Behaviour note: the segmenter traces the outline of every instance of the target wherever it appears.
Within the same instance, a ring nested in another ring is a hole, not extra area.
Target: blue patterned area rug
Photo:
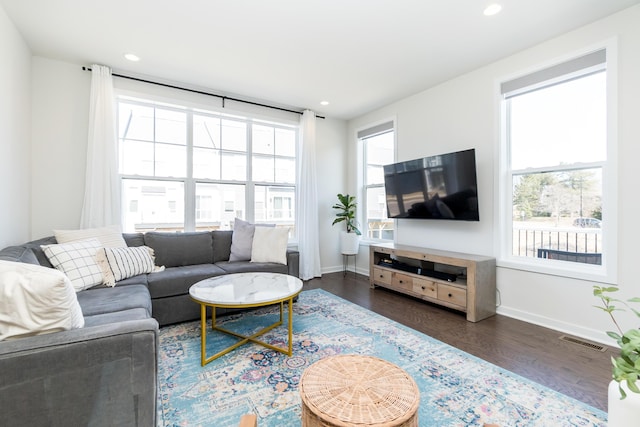
[[[200,366],[200,322],[196,321],[162,328],[160,332],[158,426],[236,426],[244,413],[256,413],[259,427],[279,427],[300,426],[301,408],[298,383],[303,370],[319,359],[336,354],[357,354],[372,355],[389,361],[403,368],[415,379],[421,394],[419,421],[421,426],[481,426],[486,422],[510,427],[521,426],[606,426],[606,413],[521,377],[319,289],[302,292],[294,308],[294,354],[290,357],[255,344],[246,344],[204,366]],[[255,331],[275,321],[278,315],[277,306],[222,318],[227,329],[244,332]],[[207,336],[207,354],[212,354],[233,343],[235,339],[210,330]],[[286,323],[262,336],[265,342],[284,347],[288,341]]]

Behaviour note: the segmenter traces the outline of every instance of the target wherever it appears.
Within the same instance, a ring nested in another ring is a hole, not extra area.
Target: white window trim
[[[496,239],[499,243],[498,248],[497,266],[512,269],[601,283],[617,284],[617,259],[618,231],[617,214],[618,202],[617,191],[618,187],[617,166],[618,139],[617,134],[617,113],[618,93],[617,89],[618,63],[617,39],[610,39],[593,46],[566,55],[553,61],[537,65],[517,74],[522,76],[558,63],[564,62],[598,49],[606,49],[607,59],[606,65],[607,101],[607,160],[603,170],[603,204],[603,240],[602,244],[604,256],[602,265],[593,265],[513,256],[510,249],[512,244],[512,188],[506,127],[506,109],[500,91],[501,83],[515,78],[507,75],[495,82],[495,99],[497,123],[498,153],[498,171],[495,177],[495,186],[497,197],[497,213],[494,222]]]
[[[357,180],[356,178],[357,188],[357,192],[358,208],[356,213],[358,222],[361,225],[365,223],[365,215],[362,208],[362,203],[366,202],[365,186],[364,182],[365,168],[364,160],[365,152],[364,142],[358,135],[363,131],[371,129],[391,121],[394,134],[394,162],[397,157],[398,148],[397,145],[397,120],[395,116],[392,116],[375,121],[359,127],[355,131],[353,136],[357,144],[356,154],[357,158],[356,166]],[[366,247],[372,244],[377,244],[392,241],[385,239],[371,239],[366,237],[367,233],[362,232],[363,235],[361,239],[360,244]],[[394,235],[393,242],[396,242],[398,231],[398,220],[392,219],[394,223]]]
[[[187,130],[188,134],[187,145],[188,168],[192,168],[193,143],[192,138],[193,128],[191,118],[194,113],[208,113],[270,124],[276,127],[295,127],[298,141],[300,137],[299,126],[299,120],[287,119],[281,114],[269,115],[250,109],[246,111],[227,108],[220,105],[211,105],[207,103],[200,102],[198,97],[194,97],[181,91],[169,90],[171,95],[166,94],[167,90],[162,89],[158,92],[156,87],[151,87],[149,92],[127,88],[116,88],[114,92],[116,103],[122,99],[142,105],[153,103],[162,108],[179,111],[185,111],[188,117],[187,122]],[[188,170],[187,178],[161,177],[142,177],[135,175],[118,174],[119,181],[123,179],[146,179],[164,181],[174,181],[184,183],[185,198],[184,227],[185,231],[194,231],[196,226],[195,211],[195,183],[208,181],[192,177],[192,170]],[[254,218],[254,185],[259,184],[281,186],[291,186],[287,184],[255,182],[251,181],[251,162],[248,158],[247,171],[247,177],[245,183],[246,199],[247,206],[245,215],[249,218]],[[297,226],[296,233],[288,240],[288,246],[296,246],[298,242]],[[294,188],[298,186],[299,181],[298,168],[296,167],[296,182],[292,184]],[[217,180],[222,184],[239,184],[235,181]],[[251,150],[252,137],[249,133],[247,150]],[[298,143],[296,143],[295,159],[299,161]],[[124,223],[126,213],[123,207],[121,211],[122,222]],[[290,116],[295,113],[286,113]],[[294,209],[298,209],[297,204]]]

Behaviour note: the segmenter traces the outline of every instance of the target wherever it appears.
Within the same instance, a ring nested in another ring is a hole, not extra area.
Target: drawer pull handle
[[[401,280],[398,282],[402,284],[404,282]]]
[[[451,299],[452,295],[451,292],[450,294],[449,292],[448,297],[450,297]]]
[[[380,274],[380,278],[383,278],[384,277],[383,274]]]
[[[425,290],[425,286],[422,286],[421,289],[424,290]]]

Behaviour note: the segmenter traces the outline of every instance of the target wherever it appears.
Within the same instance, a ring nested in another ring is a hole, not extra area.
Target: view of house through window
[[[261,121],[245,117],[239,117],[126,98],[118,98],[119,160],[122,187],[123,227],[125,232],[214,230],[231,228],[236,217],[253,222],[274,223],[278,226],[290,227],[292,238],[295,228],[295,204],[297,128],[288,124]]]
[[[394,133],[393,122],[388,122],[376,127],[359,132],[358,136],[363,145],[364,159],[364,187],[363,191],[364,199],[358,208],[363,209],[364,225],[361,230],[366,239],[394,240],[394,220],[387,218],[387,209],[385,195],[383,166],[394,162]]]
[[[607,159],[607,123],[606,74],[603,50],[591,65],[559,76],[505,93],[505,111],[511,184],[511,256],[601,265],[603,255],[603,235],[607,218],[603,216],[603,172]]]

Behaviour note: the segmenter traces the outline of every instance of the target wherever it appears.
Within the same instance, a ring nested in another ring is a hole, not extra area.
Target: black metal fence
[[[562,229],[523,228],[513,227],[513,254],[519,256],[544,258],[601,265],[602,261],[601,247],[602,243],[601,229],[576,229],[572,228]]]

